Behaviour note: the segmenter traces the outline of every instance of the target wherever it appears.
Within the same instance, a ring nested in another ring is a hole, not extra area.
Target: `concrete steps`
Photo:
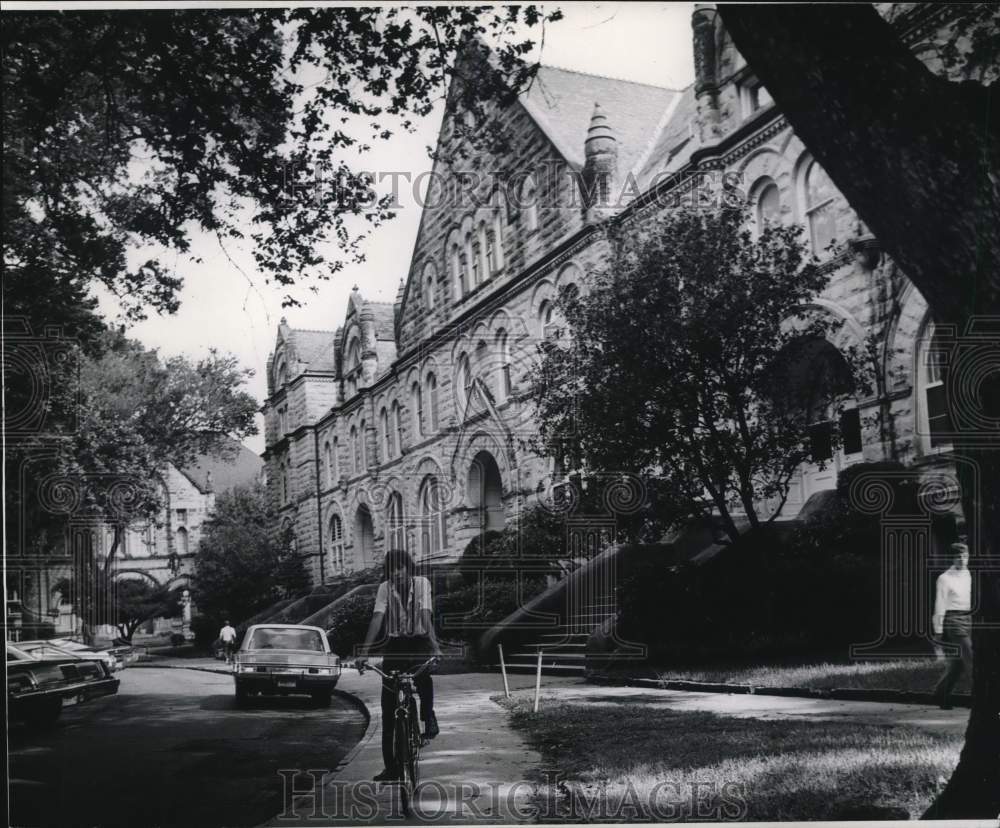
[[[592,630],[614,615],[614,605],[609,601],[603,600],[582,607],[580,612],[573,614],[557,629],[536,635],[533,640],[522,644],[513,652],[504,654],[506,669],[511,673],[534,673],[537,669],[538,653],[542,655],[542,675],[583,675],[586,668],[586,646]],[[498,662],[492,666],[496,669],[501,668]]]

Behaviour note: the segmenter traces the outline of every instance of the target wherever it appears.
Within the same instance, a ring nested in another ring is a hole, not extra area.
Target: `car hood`
[[[237,657],[239,662],[245,664],[274,664],[292,666],[337,666],[339,660],[336,655],[309,651],[279,650],[270,649],[239,652]]]

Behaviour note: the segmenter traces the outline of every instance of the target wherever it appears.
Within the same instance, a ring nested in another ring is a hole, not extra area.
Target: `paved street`
[[[307,697],[276,698],[239,711],[235,708],[231,677],[186,669],[133,667],[119,674],[122,680],[118,696],[66,707],[56,728],[44,734],[29,734],[21,728],[10,731],[11,815],[13,825],[105,826],[256,825],[280,813],[282,785],[277,769],[334,769],[363,735],[366,721],[356,706],[336,695],[329,709],[316,709]]]

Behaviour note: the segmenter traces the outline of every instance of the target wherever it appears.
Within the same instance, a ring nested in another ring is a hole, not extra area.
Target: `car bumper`
[[[98,681],[88,682],[81,682],[64,686],[48,688],[39,688],[23,692],[13,696],[8,696],[9,702],[12,706],[31,704],[34,700],[55,698],[68,699],[75,699],[79,702],[84,702],[90,699],[117,694],[120,684],[120,680],[116,678],[106,678]]]
[[[233,675],[237,685],[251,692],[273,693],[310,692],[334,688],[339,678],[339,671],[331,675],[242,673]]]

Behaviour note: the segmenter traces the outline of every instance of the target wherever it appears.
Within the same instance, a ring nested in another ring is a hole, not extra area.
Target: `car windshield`
[[[320,632],[316,630],[269,628],[262,628],[254,631],[247,646],[247,650],[305,650],[323,652],[324,650]]]
[[[22,650],[8,643],[6,646],[6,657],[7,661],[32,661],[36,660],[33,656]]]

